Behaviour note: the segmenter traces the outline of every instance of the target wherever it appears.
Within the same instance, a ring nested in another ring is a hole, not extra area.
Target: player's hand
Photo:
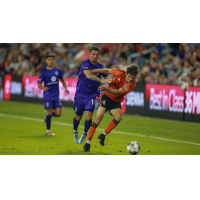
[[[65,89],[65,91],[68,95],[69,94],[69,90],[67,89]]]
[[[44,87],[43,91],[44,90],[46,92],[47,92],[49,88],[48,87]]]
[[[107,87],[103,85],[98,87],[98,91],[106,91],[107,89]]]
[[[109,76],[105,77],[106,80],[112,81],[112,78]]]

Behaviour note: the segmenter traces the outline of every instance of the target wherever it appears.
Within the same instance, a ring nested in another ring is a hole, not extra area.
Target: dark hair
[[[138,74],[138,66],[134,64],[127,67],[127,74],[136,75]]]
[[[99,47],[95,46],[93,46],[92,48],[91,46],[90,52],[90,54],[92,50],[99,51],[100,54],[101,52],[101,51]]]
[[[54,58],[56,57],[52,54],[47,54],[46,56],[46,60],[48,57],[52,57]]]

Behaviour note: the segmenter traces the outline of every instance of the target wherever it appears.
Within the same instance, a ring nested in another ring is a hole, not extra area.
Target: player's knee
[[[76,115],[75,118],[78,122],[79,121],[82,119],[82,115]]]
[[[86,120],[89,121],[92,119],[92,116],[86,116]]]
[[[51,111],[47,111],[47,115],[52,116],[53,112]]]
[[[61,113],[55,113],[56,116],[59,117],[61,116]]]
[[[118,115],[116,115],[115,120],[119,122],[121,121],[122,117],[122,115],[120,114]]]

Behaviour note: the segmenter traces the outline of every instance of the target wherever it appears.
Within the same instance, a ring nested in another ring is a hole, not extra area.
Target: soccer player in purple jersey
[[[44,107],[46,109],[45,116],[45,121],[47,129],[46,134],[47,135],[56,135],[50,131],[51,124],[51,118],[52,116],[56,117],[60,117],[62,112],[62,108],[61,103],[59,99],[59,79],[60,79],[65,89],[65,93],[66,91],[69,95],[69,91],[63,78],[61,70],[58,68],[54,67],[54,55],[50,54],[49,53],[46,57],[46,59],[47,67],[43,70],[40,73],[38,81],[38,87],[44,91],[43,93],[43,97]],[[44,82],[44,88],[42,85],[43,80]]]
[[[97,62],[99,57],[100,57],[100,50],[98,47],[94,46],[90,49],[90,58],[85,60],[81,65],[77,85],[75,96],[74,111],[75,109],[75,116],[73,120],[73,130],[74,140],[78,145],[78,143],[82,144],[85,140],[88,131],[92,122],[92,115],[94,110],[96,97],[99,96],[100,92],[98,90],[100,83],[104,83],[108,84],[110,83],[112,79],[107,75],[109,74],[100,74],[102,73],[94,74],[90,74],[89,70],[94,69],[101,69],[105,67],[101,64]],[[78,127],[84,111],[85,111],[86,115],[85,123],[84,126],[84,130],[79,140],[78,131]],[[106,79],[100,79],[102,75]]]

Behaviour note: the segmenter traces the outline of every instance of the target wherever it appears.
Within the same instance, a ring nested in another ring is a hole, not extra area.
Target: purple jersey
[[[45,69],[40,72],[40,77],[39,75],[38,83],[42,83],[44,80],[44,87],[48,87],[49,88],[47,92],[43,91],[44,99],[49,100],[54,100],[59,99],[59,79],[63,79],[62,73],[60,69],[55,67],[51,70]]]
[[[100,87],[100,83],[96,81],[91,80],[86,77],[84,73],[85,70],[100,69],[104,68],[104,66],[102,64],[98,63],[95,65],[91,63],[89,59],[86,59],[82,64],[80,68],[79,77],[77,84],[76,93],[78,95],[80,95],[86,97],[92,98],[96,98],[96,96],[99,96],[100,92],[98,90],[99,85]],[[109,75],[107,74],[98,73],[97,77],[100,78],[102,77],[100,76],[106,77]]]

